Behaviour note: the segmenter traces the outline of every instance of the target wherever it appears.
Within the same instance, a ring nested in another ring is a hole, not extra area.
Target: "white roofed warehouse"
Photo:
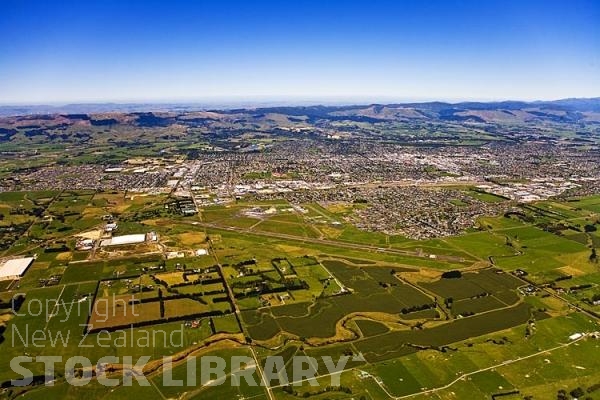
[[[0,264],[0,281],[15,280],[21,278],[34,261],[34,257],[24,257],[26,258],[11,259],[4,262]]]
[[[101,242],[101,246],[113,246],[126,245],[142,243],[146,241],[146,234],[128,234],[130,235],[114,236],[110,239],[106,239]]]

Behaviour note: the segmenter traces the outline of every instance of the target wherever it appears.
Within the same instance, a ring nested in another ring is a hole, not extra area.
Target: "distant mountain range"
[[[90,104],[72,104],[60,106],[37,105],[31,106],[0,106],[0,117],[6,117],[40,115],[52,115],[66,117],[78,115],[103,115],[116,113],[121,114],[147,114],[143,118],[148,119],[148,113],[159,118],[173,119],[182,114],[191,113],[209,113],[211,118],[217,119],[237,114],[243,114],[257,118],[275,114],[283,115],[291,118],[298,117],[307,118],[308,123],[318,120],[347,120],[359,122],[373,122],[400,120],[433,120],[481,123],[522,123],[546,121],[561,123],[576,123],[581,122],[600,123],[600,97],[584,99],[574,98],[551,101],[524,102],[520,101],[482,102],[463,102],[457,103],[437,102],[355,105],[274,106],[270,107],[234,108],[224,106],[220,108],[210,107],[206,105],[189,103],[149,104],[136,103],[122,104],[112,103]]]
[[[89,113],[126,112],[159,112],[194,111],[214,109],[232,109],[240,106],[229,106],[225,104],[221,106],[209,105],[201,103],[74,103],[76,104],[56,105],[0,105],[0,115],[4,116],[42,114]],[[493,110],[497,109],[516,110],[535,107],[550,109],[559,109],[567,111],[587,111],[600,112],[600,97],[595,98],[572,98],[549,101],[535,101],[531,102],[519,101],[479,102],[461,102],[457,103],[443,102],[418,102],[385,104],[389,107],[405,107],[438,111],[444,109],[455,108],[461,110],[475,109],[480,110]],[[351,106],[343,105],[338,106],[332,105],[322,106],[318,105],[312,106],[303,106],[288,105],[280,107],[261,107],[257,109],[282,108],[286,109],[299,108],[307,109],[324,107],[331,109],[362,108],[366,105],[355,105]],[[371,104],[375,106],[382,106],[382,104]]]

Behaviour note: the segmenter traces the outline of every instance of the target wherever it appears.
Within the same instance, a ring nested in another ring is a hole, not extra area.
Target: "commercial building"
[[[146,234],[130,234],[128,235],[114,236],[110,239],[103,240],[101,243],[101,246],[110,246],[125,245],[142,243],[146,241]]]
[[[26,257],[24,258],[14,259],[8,260],[1,264],[0,269],[0,281],[13,280],[19,279],[25,274],[26,270],[30,267],[34,260],[34,257]]]

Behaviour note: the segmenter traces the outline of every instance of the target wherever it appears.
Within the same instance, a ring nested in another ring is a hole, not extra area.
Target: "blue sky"
[[[555,1],[495,0],[477,1],[377,1],[188,1],[51,1],[1,0],[0,5],[0,104],[117,101],[209,101],[285,99],[347,101],[440,100],[543,99],[600,96],[600,1],[588,0]]]

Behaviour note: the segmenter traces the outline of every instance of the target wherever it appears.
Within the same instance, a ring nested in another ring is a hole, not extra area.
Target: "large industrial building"
[[[34,260],[34,257],[24,257],[26,258],[12,259],[6,261],[0,265],[0,281],[13,280],[19,279],[25,274],[26,270],[30,267]]]
[[[114,236],[110,239],[106,239],[101,242],[101,246],[113,246],[126,245],[142,243],[146,241],[146,234],[128,234],[130,235]]]

